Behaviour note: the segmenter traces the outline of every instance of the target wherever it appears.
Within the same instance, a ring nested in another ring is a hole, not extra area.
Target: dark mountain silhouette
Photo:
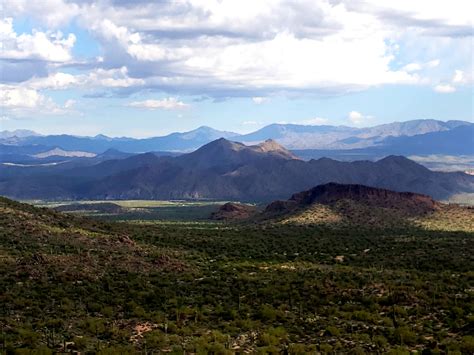
[[[463,173],[444,173],[432,171],[406,158],[399,156],[390,156],[375,162],[366,161],[342,162],[326,158],[306,162],[294,158],[286,149],[271,141],[255,146],[247,146],[220,138],[191,153],[175,157],[158,157],[152,153],[141,154],[118,160],[109,160],[90,166],[83,166],[66,169],[62,166],[36,170],[4,167],[4,173],[0,175],[0,194],[17,198],[68,199],[211,199],[253,201],[269,201],[288,197],[296,191],[302,191],[317,185],[333,182],[348,184],[359,184],[399,191],[408,191],[430,195],[437,199],[445,199],[457,193],[474,192],[474,177]]]

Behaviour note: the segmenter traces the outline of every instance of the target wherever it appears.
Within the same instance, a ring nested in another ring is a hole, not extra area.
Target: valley
[[[45,354],[60,351],[111,353],[230,353],[240,352],[277,353],[286,351],[293,354],[315,352],[392,353],[400,354],[425,351],[469,354],[474,348],[472,329],[474,246],[474,209],[440,204],[428,198],[377,189],[330,184],[294,195],[290,201],[306,201],[299,208],[268,215],[275,203],[260,207],[247,220],[210,220],[223,203],[169,201],[89,201],[47,204],[51,208],[35,207],[5,199],[0,200],[0,240],[2,303],[1,324],[4,350],[8,353],[32,348]],[[391,206],[390,200],[378,198],[389,195],[398,204]],[[54,211],[58,206],[69,212]],[[380,202],[386,206],[377,211]]]
[[[233,1],[229,0],[3,0],[0,7],[0,355],[304,355],[474,355],[474,126],[472,1],[278,0]]]
[[[0,174],[0,231],[0,283],[2,350],[7,354],[38,353],[45,354],[62,353],[135,354],[332,353],[443,353],[468,354],[474,351],[473,325],[474,213],[474,177],[470,172],[470,148],[464,146],[467,123],[417,121],[365,129],[273,125],[252,135],[235,137],[232,133],[208,129],[145,140],[33,135],[3,139]],[[303,144],[305,140],[344,139],[344,144],[330,144],[324,149],[289,150],[294,140]],[[124,147],[162,148],[143,153],[116,150]],[[190,151],[169,151],[174,143],[185,150],[201,143]],[[391,141],[402,155],[392,155]],[[428,148],[436,140],[441,150]],[[421,153],[410,159],[403,155],[413,152]]]

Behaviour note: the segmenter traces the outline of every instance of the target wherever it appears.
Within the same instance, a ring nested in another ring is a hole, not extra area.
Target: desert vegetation
[[[273,223],[229,224],[208,221],[186,222],[129,221],[119,223],[64,214],[3,199],[0,206],[1,308],[2,353],[49,353],[67,351],[110,353],[211,353],[220,354],[240,352],[281,353],[406,353],[410,352],[468,354],[474,351],[473,326],[474,290],[473,285],[474,247],[472,231],[426,230],[422,226],[404,225],[398,228],[372,225],[360,227]]]

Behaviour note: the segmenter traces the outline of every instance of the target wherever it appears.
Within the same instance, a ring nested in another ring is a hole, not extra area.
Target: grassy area
[[[99,211],[85,211],[79,210],[74,213],[92,217],[96,217],[127,221],[142,220],[155,221],[153,220],[178,221],[184,221],[205,220],[221,205],[228,201],[167,201],[145,200],[110,200],[98,201],[94,201],[28,201],[39,207],[47,207],[52,208],[60,206],[76,204],[89,204],[112,203],[118,205],[124,209],[123,213],[110,214]]]

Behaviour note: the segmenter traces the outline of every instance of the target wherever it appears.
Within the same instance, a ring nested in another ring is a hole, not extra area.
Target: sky
[[[474,2],[469,0],[206,0],[98,0],[10,0],[1,3],[0,21],[0,130],[29,129],[45,134],[97,135],[146,137],[191,130],[204,125],[218,129],[242,133],[256,130],[270,123],[321,124],[357,126],[371,126],[384,123],[417,119],[474,120],[473,87],[473,24]]]

